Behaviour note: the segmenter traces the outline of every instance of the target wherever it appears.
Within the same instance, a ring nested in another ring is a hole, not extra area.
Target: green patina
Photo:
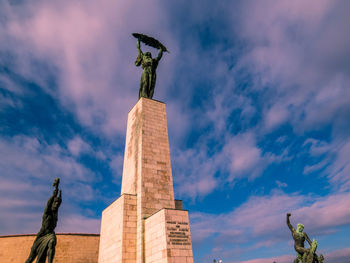
[[[153,96],[156,83],[156,70],[158,66],[159,62],[162,57],[164,49],[161,46],[157,57],[156,58],[152,58],[152,56],[151,52],[149,52],[143,53],[141,49],[140,39],[138,39],[137,44],[138,56],[135,62],[136,67],[141,65],[141,66],[143,70],[141,78],[139,93],[139,98],[143,97],[147,98],[152,99]]]

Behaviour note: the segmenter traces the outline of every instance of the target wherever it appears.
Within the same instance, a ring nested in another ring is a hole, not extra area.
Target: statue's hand
[[[287,217],[290,217],[291,215],[291,213],[287,213]]]
[[[140,40],[138,38],[137,43],[137,48],[140,48]]]
[[[60,181],[60,179],[59,178],[55,178],[53,182],[53,185],[51,186],[58,188]]]

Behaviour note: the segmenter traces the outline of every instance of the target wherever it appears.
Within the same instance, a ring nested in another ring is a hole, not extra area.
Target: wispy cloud
[[[0,114],[12,113],[7,122],[0,120],[1,227],[8,232],[36,232],[44,203],[49,194],[49,185],[54,177],[61,176],[64,197],[73,201],[62,206],[62,231],[80,231],[95,232],[98,224],[94,210],[103,209],[101,204],[115,194],[115,184],[120,183],[122,164],[122,152],[127,112],[136,101],[141,69],[135,67],[132,62],[136,55],[135,41],[129,33],[142,32],[159,38],[172,52],[165,55],[159,67],[155,99],[165,100],[167,104],[173,171],[176,195],[193,200],[194,210],[197,201],[215,192],[229,195],[244,181],[250,187],[237,199],[244,200],[231,210],[221,198],[218,202],[229,212],[216,215],[198,211],[192,214],[193,228],[193,240],[198,244],[212,237],[213,252],[220,252],[233,259],[233,251],[244,253],[291,239],[284,221],[286,211],[293,211],[293,221],[303,221],[311,235],[336,233],[339,227],[349,224],[347,211],[344,207],[348,199],[349,181],[350,99],[348,89],[350,83],[348,17],[349,4],[347,0],[275,1],[223,1],[219,3],[207,0],[200,4],[193,1],[164,2],[156,0],[140,2],[122,2],[108,0],[79,2],[65,0],[53,2],[20,2],[15,5],[0,0],[0,72]],[[27,118],[36,119],[39,115],[26,104],[44,100],[50,101],[40,106],[38,112],[49,110],[54,103],[74,120],[72,127],[61,125],[54,111],[48,114],[55,124],[25,122]],[[314,187],[310,192],[290,193],[295,185],[312,178]],[[259,188],[264,188],[264,196],[251,196]],[[310,214],[316,215],[321,219],[314,223]],[[49,132],[44,131],[45,125],[55,127]],[[280,256],[277,261],[289,260],[288,256]],[[49,133],[60,125],[61,132]],[[271,262],[273,250],[266,256]],[[25,224],[20,224],[22,218],[28,218]],[[39,93],[44,93],[45,97],[36,98]],[[270,192],[277,185],[280,190]]]
[[[308,150],[311,156],[316,157],[321,157],[318,162],[311,165],[306,165],[304,168],[304,173],[307,174],[322,171],[323,175],[328,177],[330,184],[334,190],[339,191],[348,191],[350,186],[350,178],[349,176],[350,172],[349,168],[350,164],[348,157],[350,153],[350,139],[341,137],[339,138],[335,138],[332,142],[328,142],[319,140],[311,139],[307,139],[304,144],[304,146],[309,146]]]
[[[72,155],[77,156],[82,152],[86,152],[90,151],[90,146],[79,137],[74,137],[68,144],[68,148]]]
[[[90,202],[96,198],[99,194],[92,188],[91,183],[99,179],[94,173],[76,160],[68,151],[57,144],[50,145],[33,137],[23,136],[18,136],[0,140],[0,152],[1,206],[0,204],[2,218],[1,229],[5,230],[9,233],[17,233],[38,231],[33,229],[34,221],[40,222],[40,217],[34,218],[43,210],[46,201],[50,195],[50,188],[53,178],[57,177],[61,178],[64,199],[73,201],[65,203],[67,211],[74,211],[74,207],[77,208],[80,202]],[[17,225],[13,222],[25,221],[21,224]],[[26,217],[25,212],[30,216],[30,220]]]
[[[249,131],[225,139],[220,141],[224,145],[217,149],[215,155],[211,156],[207,153],[211,151],[204,141],[210,137],[205,135],[198,143],[198,148],[184,151],[179,151],[175,152],[174,161],[176,165],[175,169],[175,181],[176,189],[182,196],[194,198],[198,197],[202,197],[212,192],[223,184],[237,183],[241,179],[247,179],[251,181],[262,175],[265,168],[272,163],[279,163],[283,161],[287,158],[285,150],[280,156],[270,152],[264,152],[257,144],[257,140],[256,136],[253,132]]]
[[[342,249],[331,252],[324,255],[327,262],[334,263],[344,263],[348,262],[348,259],[350,255],[350,248],[344,248],[346,249]],[[291,255],[285,255],[277,257],[261,258],[251,260],[243,261],[234,261],[230,263],[272,263],[270,262],[287,263],[292,262],[295,258],[295,256]]]
[[[292,216],[291,221],[294,226],[301,221],[305,226],[305,230],[312,238],[338,231],[336,227],[349,224],[350,213],[347,205],[350,199],[349,193],[331,195],[327,197],[314,197],[295,194],[290,195],[277,191],[268,196],[251,196],[247,202],[227,213],[221,214],[191,213],[191,224],[193,236],[193,240],[197,245],[209,238],[214,238],[217,247],[223,247],[230,242],[231,249],[250,242],[252,239],[257,247],[248,246],[252,250],[256,249],[261,246],[268,247],[283,243],[287,247],[291,237],[288,229],[286,225],[286,212],[292,212]],[[319,249],[323,252],[326,248],[320,244]],[[248,251],[240,251],[243,256]]]
[[[330,165],[328,170],[330,182],[332,183],[334,188],[339,190],[342,191],[346,191],[350,189],[350,163],[349,159],[350,149],[350,140],[343,144],[336,147],[335,146],[333,150],[336,155],[336,158],[334,162]]]
[[[218,183],[218,179],[215,176],[216,165],[217,159],[215,158],[210,159],[205,153],[204,151],[188,150],[186,151],[182,151],[175,154],[173,163],[176,162],[176,167],[174,167],[174,178],[176,193],[181,196],[189,196],[195,199],[196,198],[207,194],[212,192],[216,187]]]
[[[56,232],[57,231],[61,233],[99,233],[100,231],[100,224],[101,222],[99,218],[88,218],[88,217],[77,214],[71,214],[67,215],[63,214],[62,219],[58,224]]]
[[[349,46],[343,43],[350,43],[350,37],[344,35],[344,26],[348,21],[348,17],[343,14],[348,5],[345,1],[335,2],[326,0],[324,1],[311,1],[307,3],[300,1],[273,3],[269,1],[257,4],[253,1],[244,1],[241,6],[241,15],[237,22],[241,30],[236,31],[247,41],[248,48],[240,63],[241,67],[246,67],[251,71],[256,73],[255,88],[259,90],[267,88],[263,97],[265,101],[264,110],[264,125],[269,128],[275,128],[285,122],[291,122],[297,131],[313,129],[327,124],[335,118],[342,122],[346,121],[345,114],[338,115],[341,111],[349,113],[349,98],[347,90],[349,83],[349,72],[344,70],[344,62],[341,56],[347,57],[349,53]],[[335,13],[338,18],[333,20]]]
[[[10,178],[15,174],[17,179],[22,177],[31,178],[38,178],[48,180],[59,176],[65,179],[72,178],[76,178],[82,181],[90,181],[95,179],[94,174],[84,166],[79,163],[73,158],[71,158],[67,151],[59,145],[57,144],[50,145],[44,142],[41,142],[36,138],[24,136],[17,136],[6,140],[2,139],[0,140],[1,148],[1,156],[0,160],[1,164],[2,176]]]
[[[244,261],[235,261],[230,263],[233,263],[268,263],[274,262],[283,263],[287,263],[292,262],[295,258],[295,256],[289,255],[285,255],[277,257],[263,258],[250,260]]]
[[[120,3],[107,0],[99,3],[88,1],[82,5],[75,1],[31,3],[31,7],[23,2],[15,7],[4,4],[8,8],[7,20],[1,31],[5,37],[5,41],[2,45],[4,49],[18,55],[18,49],[22,48],[22,53],[33,54],[38,58],[56,67],[58,74],[58,97],[62,104],[75,113],[83,124],[111,136],[115,132],[120,132],[124,131],[127,112],[137,99],[138,77],[140,73],[132,63],[126,64],[121,61],[130,61],[130,57],[135,57],[136,53],[135,41],[130,34],[136,29],[141,30],[154,29],[157,24],[157,31],[162,31],[164,39],[171,36],[164,29],[163,23],[158,22],[163,18],[163,14],[159,8],[152,8],[152,15],[145,14],[141,11],[143,7],[157,1],[151,1],[147,3]],[[30,64],[28,55],[18,57],[17,67]],[[143,17],[142,21],[134,18],[135,13]],[[34,71],[26,71],[27,75],[35,75]],[[11,38],[18,44],[16,46],[11,45]],[[26,15],[19,15],[22,11]],[[167,42],[173,42],[170,38]],[[128,28],[123,27],[127,24]]]

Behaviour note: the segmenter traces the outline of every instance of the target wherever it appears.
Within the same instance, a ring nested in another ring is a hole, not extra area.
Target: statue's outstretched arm
[[[138,38],[137,43],[137,45],[136,46],[138,51],[138,55],[141,57],[143,55],[140,45],[140,41]]]
[[[58,198],[59,200],[59,206],[62,202],[62,190],[59,190]]]
[[[287,224],[289,228],[293,233],[295,230],[291,224],[290,221],[289,217],[291,216],[291,213],[287,213],[287,219],[286,217]]]
[[[143,54],[140,47],[140,41],[138,38],[137,43],[137,45],[138,55],[136,60],[135,63],[136,66],[140,66],[142,61]]]
[[[312,242],[306,233],[304,233],[305,238],[311,247],[312,243]]]
[[[47,204],[44,211],[44,215],[45,215],[51,210],[52,204],[54,200],[58,193],[58,188],[55,188],[53,192],[53,193],[49,199],[48,198]]]
[[[157,61],[161,61],[160,60],[162,57],[163,53],[163,49],[161,48],[156,59]]]

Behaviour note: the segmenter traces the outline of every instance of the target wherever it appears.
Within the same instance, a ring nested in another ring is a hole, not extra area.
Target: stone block
[[[162,209],[145,220],[145,263],[168,263],[170,262],[193,263],[192,244],[188,216],[188,212],[184,210]]]
[[[98,263],[124,263],[128,260],[136,258],[136,231],[137,227],[136,222],[136,216],[131,217],[127,216],[132,212],[136,213],[136,196],[124,194],[103,211],[101,222],[101,235],[99,249],[99,254]]]

